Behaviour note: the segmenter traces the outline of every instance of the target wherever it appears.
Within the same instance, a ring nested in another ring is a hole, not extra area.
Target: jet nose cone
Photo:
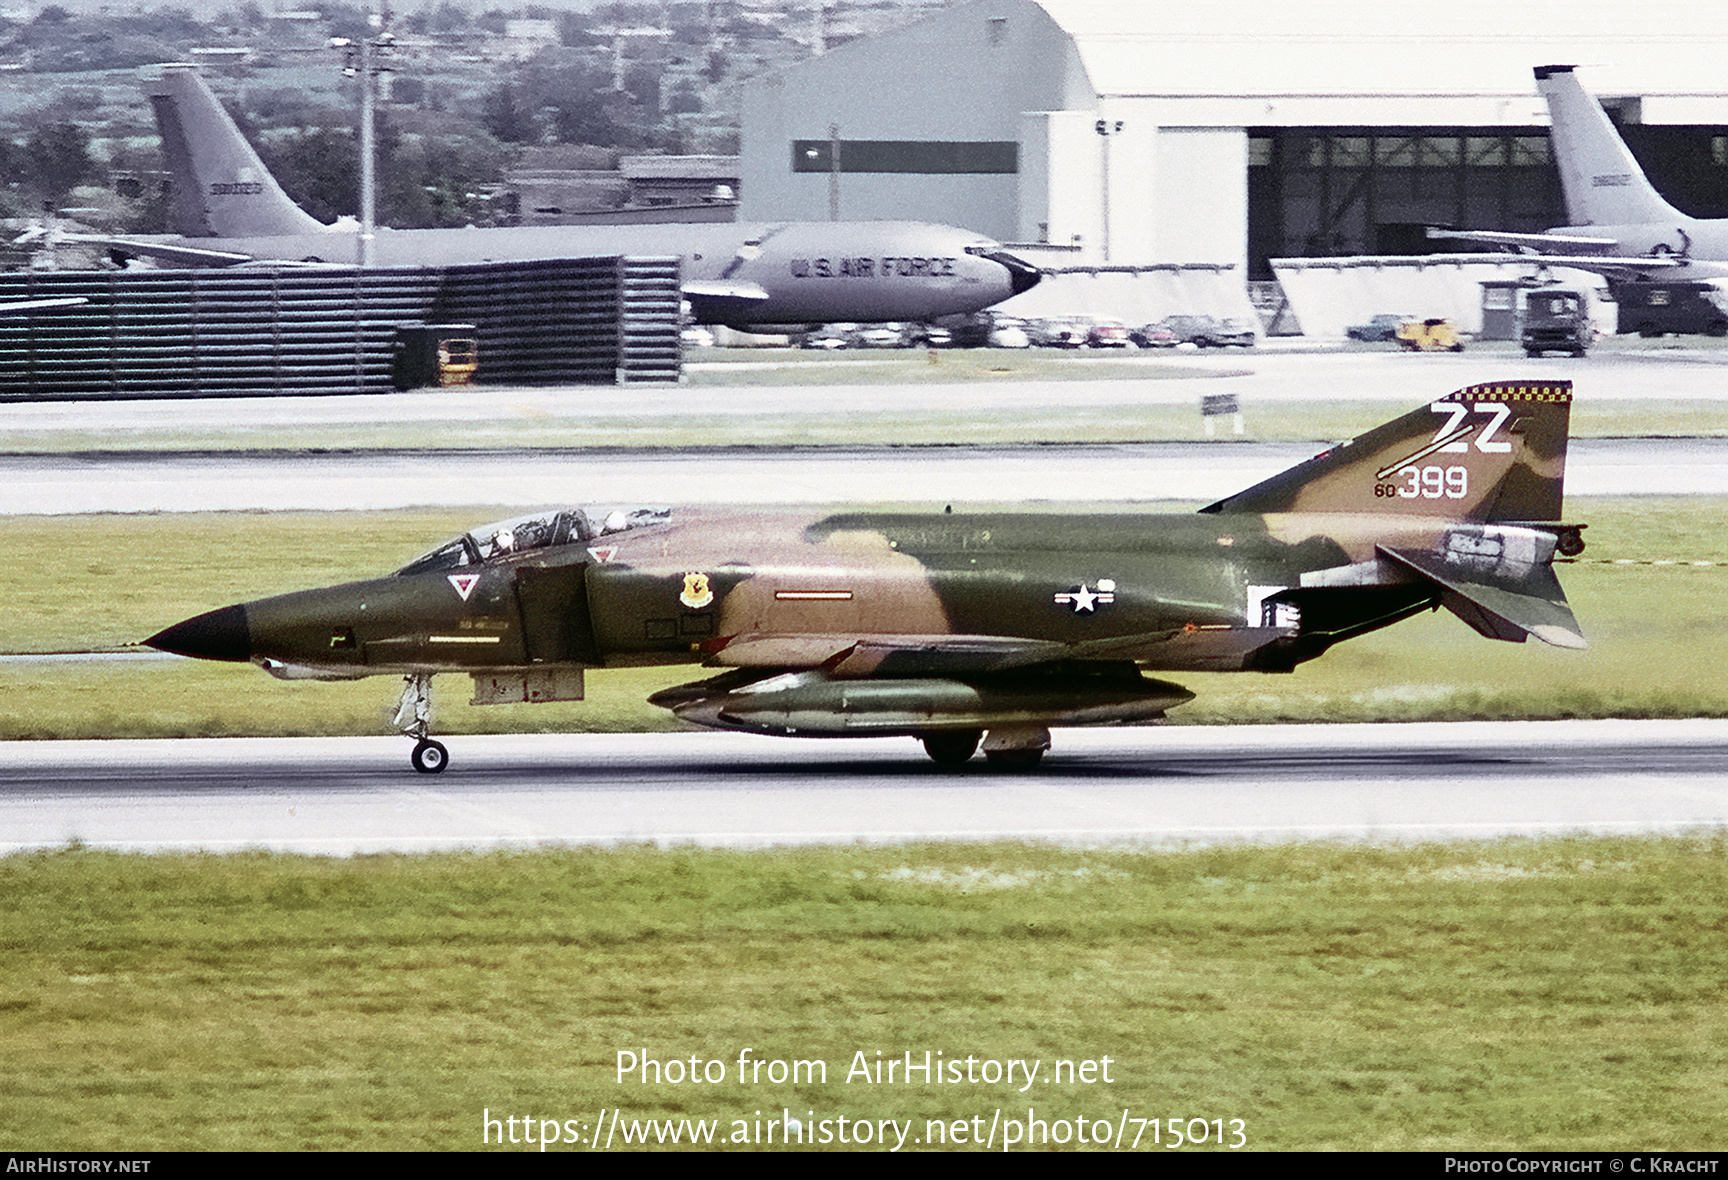
[[[986,257],[1004,267],[1009,273],[1011,289],[1014,295],[1021,294],[1035,286],[1042,279],[1042,273],[1037,267],[1005,251],[994,251]]]
[[[252,653],[251,635],[244,606],[234,605],[205,613],[167,628],[144,641],[147,645],[169,653],[204,659],[242,662],[250,660]]]

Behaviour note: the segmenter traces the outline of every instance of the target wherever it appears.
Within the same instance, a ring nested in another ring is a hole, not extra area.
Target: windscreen
[[[663,522],[670,518],[669,508],[625,508],[595,509],[565,508],[529,514],[489,524],[450,539],[398,569],[395,574],[402,576],[462,568],[540,549],[583,542]]]

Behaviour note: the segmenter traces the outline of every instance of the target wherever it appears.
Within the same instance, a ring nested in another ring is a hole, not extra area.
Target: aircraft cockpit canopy
[[[507,519],[460,534],[394,571],[399,576],[459,569],[529,551],[570,544],[587,542],[666,521],[671,516],[668,508],[558,509]]]

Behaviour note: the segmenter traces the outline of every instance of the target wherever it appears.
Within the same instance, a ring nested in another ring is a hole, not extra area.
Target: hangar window
[[[1458,165],[1461,159],[1460,141],[1453,137],[1425,137],[1418,141],[1420,145],[1420,162],[1423,166],[1436,167],[1452,167]]]
[[[850,174],[1015,174],[1018,170],[1018,145],[1016,141],[886,141],[844,140],[839,143],[840,171]],[[792,142],[792,173],[830,172],[832,146],[829,140],[797,140]]]
[[[1547,137],[1528,136],[1513,138],[1511,142],[1512,152],[1512,165],[1517,166],[1547,165],[1550,161],[1550,143]]]
[[[1376,163],[1383,167],[1410,167],[1416,163],[1416,139],[1408,137],[1381,137],[1376,140]]]
[[[1332,163],[1333,167],[1366,167],[1370,161],[1370,140],[1366,137],[1340,137],[1333,140]]]
[[[1501,166],[1505,164],[1507,159],[1507,143],[1503,137],[1473,136],[1466,139],[1466,158],[1470,167]]]

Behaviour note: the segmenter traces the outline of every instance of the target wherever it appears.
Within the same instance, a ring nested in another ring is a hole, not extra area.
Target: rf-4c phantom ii
[[[431,266],[621,255],[680,256],[684,295],[698,321],[738,327],[808,325],[827,322],[922,321],[980,310],[1035,286],[1041,272],[984,236],[949,225],[884,221],[866,222],[684,224],[375,230],[369,261],[378,266]],[[148,87],[174,183],[174,216],[180,237],[128,238],[85,237],[119,254],[155,257],[184,265],[224,266],[258,262],[354,264],[361,256],[360,227],[351,221],[326,226],[302,210],[283,191],[192,65],[167,65]]]
[[[146,642],[164,651],[214,660],[249,661],[282,678],[407,677],[396,724],[416,742],[411,762],[423,772],[443,770],[447,750],[428,735],[429,681],[439,671],[472,675],[476,704],[581,699],[587,669],[689,663],[719,669],[717,675],[655,693],[649,700],[700,726],[786,736],[913,736],[939,764],[964,763],[982,743],[988,761],[1006,770],[1037,765],[1053,727],[1150,723],[1194,694],[1147,671],[1288,671],[1339,642],[1443,605],[1487,638],[1586,646],[1551,563],[1582,550],[1581,525],[1562,523],[1562,489],[1571,396],[1569,382],[1471,385],[1193,514],[896,513],[655,508],[551,511],[479,528],[448,541],[386,577],[226,606],[167,628]]]

